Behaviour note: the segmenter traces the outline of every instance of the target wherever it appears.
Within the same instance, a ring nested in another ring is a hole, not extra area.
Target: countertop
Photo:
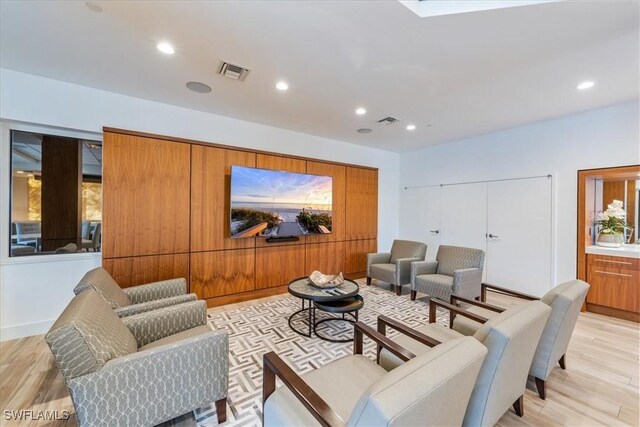
[[[640,259],[640,244],[626,244],[621,247],[617,248],[603,247],[594,245],[586,247],[586,254],[594,254],[607,256],[611,256]]]

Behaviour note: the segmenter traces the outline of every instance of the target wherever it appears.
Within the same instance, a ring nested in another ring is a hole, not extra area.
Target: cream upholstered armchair
[[[401,295],[403,285],[410,283],[411,263],[417,261],[424,261],[426,256],[427,246],[426,244],[419,242],[403,240],[394,240],[390,253],[371,253],[367,254],[367,285],[371,285],[371,279],[374,278],[390,284],[392,288],[395,287],[397,295]]]
[[[385,316],[378,317],[378,330],[386,334],[386,326],[398,330],[402,335],[394,339],[396,343],[417,355],[433,351],[444,343],[464,337],[461,333],[435,323],[436,305],[448,309],[458,317],[467,316],[483,324],[472,336],[489,350],[475,385],[464,417],[463,426],[493,426],[512,405],[517,415],[522,416],[524,412],[523,399],[530,366],[544,327],[551,311],[547,305],[538,301],[532,301],[505,311],[488,320],[447,303],[434,299],[430,299],[430,324],[413,329]],[[384,368],[390,370],[402,365],[404,361],[382,347],[379,351],[379,363]]]
[[[452,294],[460,295],[469,298],[475,298],[480,296],[485,255],[484,250],[454,246],[440,245],[436,257],[436,261],[428,261],[411,263],[411,299],[415,300],[418,292],[426,293],[431,298],[437,298],[448,303]]]
[[[196,294],[187,294],[187,287],[185,278],[170,279],[122,289],[105,269],[100,266],[87,272],[74,289],[76,296],[87,289],[92,288],[103,298],[120,317],[124,317],[153,310],[160,308],[197,300]]]
[[[263,426],[405,426],[416,425],[427,426],[460,425],[478,373],[487,353],[486,348],[472,338],[464,337],[441,345],[432,351],[416,357],[359,321],[355,326],[354,355],[344,357],[300,377],[281,359],[273,351],[264,355],[263,374]],[[362,355],[362,343],[363,333],[407,362],[393,372],[387,372],[374,362]],[[276,389],[275,377],[282,380],[285,385]]]
[[[551,307],[551,313],[544,329],[530,368],[529,375],[534,377],[540,398],[546,399],[545,383],[557,362],[561,368],[565,370],[565,354],[579,314],[590,286],[589,284],[580,280],[572,280],[563,283],[550,290],[539,300]],[[494,317],[505,309],[484,303],[487,290],[494,290],[500,293],[527,300],[535,300],[539,298],[509,289],[483,283],[481,302],[469,300],[452,295],[452,303],[458,304],[460,303],[469,304],[467,311],[488,319]],[[455,317],[452,328],[466,335],[471,335],[480,328],[481,324],[469,318],[463,317]]]
[[[219,423],[226,420],[226,401],[228,385],[228,334],[222,331],[213,331],[207,323],[205,301],[190,302],[120,319],[94,290],[89,289],[74,298],[56,321],[45,337],[69,389],[79,424],[85,426],[155,425],[178,416],[215,401]]]

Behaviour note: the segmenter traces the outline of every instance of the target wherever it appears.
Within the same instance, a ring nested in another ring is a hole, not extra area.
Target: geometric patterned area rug
[[[301,300],[290,295],[283,298],[218,312],[210,315],[210,323],[216,329],[226,329],[229,334],[229,391],[227,413],[227,421],[221,426],[259,426],[261,418],[262,357],[266,352],[274,351],[299,374],[304,373],[318,368],[346,355],[352,354],[353,342],[333,343],[321,340],[315,336],[310,338],[299,335],[289,328],[288,319],[291,314],[301,308]],[[359,314],[359,320],[375,329],[378,315],[387,315],[412,327],[428,323],[428,300],[411,301],[408,294],[397,296],[390,290],[388,285],[380,283],[367,287],[363,280],[358,280],[364,305]],[[324,322],[317,330],[325,336],[339,339],[352,337],[353,325],[346,322]],[[214,404],[193,412],[199,426],[218,426]],[[365,337],[364,342],[365,354],[375,361],[375,345]],[[293,324],[300,330],[306,330],[306,315],[299,314]],[[448,313],[444,311],[437,314],[438,323],[448,324]],[[316,310],[316,321],[331,315]],[[393,336],[395,331],[388,331],[389,336]]]

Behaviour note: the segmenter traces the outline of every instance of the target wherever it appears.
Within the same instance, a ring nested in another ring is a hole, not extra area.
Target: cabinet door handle
[[[631,265],[633,263],[629,262],[617,261],[612,260],[600,259],[595,259],[595,261],[609,263],[623,264],[627,265]]]
[[[488,234],[488,237],[491,238],[497,238],[500,236],[492,234]]]
[[[435,234],[439,234],[439,230],[430,230],[431,233]]]
[[[595,270],[596,273],[600,273],[600,274],[617,276],[628,277],[632,277],[632,275],[619,273],[607,272],[603,271]]]

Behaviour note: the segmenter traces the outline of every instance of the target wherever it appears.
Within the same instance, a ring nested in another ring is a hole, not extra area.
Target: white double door
[[[550,178],[538,178],[477,183],[421,188],[416,196],[419,200],[415,215],[422,215],[411,228],[418,231],[415,238],[427,243],[429,247],[428,259],[434,259],[439,244],[470,247],[484,250],[486,255],[483,281],[540,296],[552,287],[552,182]]]

